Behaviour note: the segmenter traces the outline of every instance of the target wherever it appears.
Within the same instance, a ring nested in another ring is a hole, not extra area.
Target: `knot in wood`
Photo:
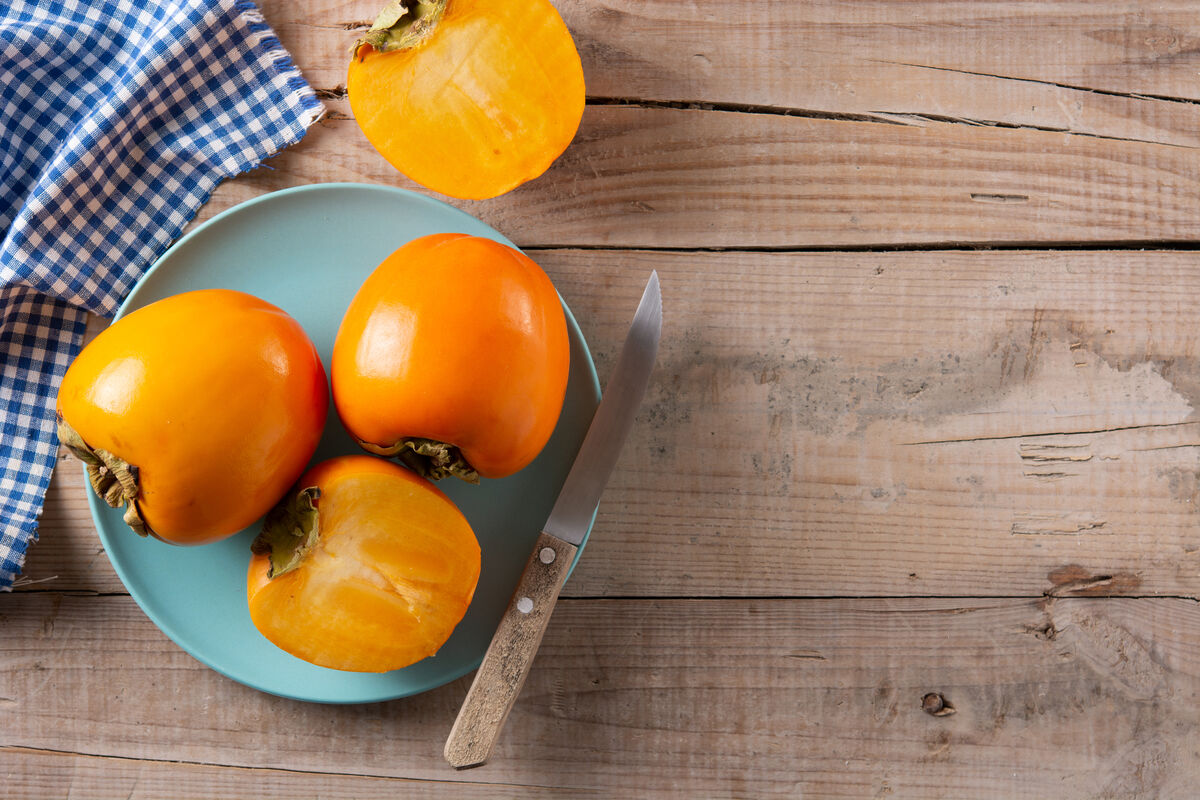
[[[927,713],[933,716],[947,716],[956,713],[956,709],[939,693],[932,692],[924,695],[922,702],[922,709]]]

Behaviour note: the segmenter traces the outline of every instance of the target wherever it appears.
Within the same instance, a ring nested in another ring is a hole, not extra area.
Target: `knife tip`
[[[659,277],[656,269],[652,270],[642,297],[635,319],[643,316],[643,309],[646,309],[646,313],[652,316],[654,326],[661,332],[662,304],[661,291]]]

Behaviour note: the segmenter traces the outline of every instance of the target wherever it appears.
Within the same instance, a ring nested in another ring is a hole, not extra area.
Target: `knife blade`
[[[444,750],[445,760],[458,770],[485,764],[527,676],[562,587],[644,397],[656,356],[661,333],[662,303],[657,271],[651,274],[603,396],[558,497],[534,547],[448,737]]]

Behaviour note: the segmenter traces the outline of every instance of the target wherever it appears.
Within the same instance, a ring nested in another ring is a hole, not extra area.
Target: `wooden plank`
[[[1200,590],[1200,554],[1195,539],[1200,467],[1198,312],[1188,299],[1200,283],[1200,253],[1035,253],[738,254],[554,253],[541,256],[576,310],[607,374],[640,278],[657,268],[664,288],[665,336],[660,362],[640,423],[608,490],[592,541],[567,591],[585,595],[1034,595],[1071,592],[1196,595]]]
[[[1189,45],[1200,25],[1189,3],[1175,2],[1132,12],[1125,2],[1043,4],[906,2],[743,3],[732,16],[728,4],[651,2],[623,8],[587,0],[559,4],[580,45],[592,96],[768,109],[848,118],[836,120],[654,108],[591,107],[576,142],[545,177],[496,201],[459,204],[526,245],[714,246],[826,246],[892,243],[1094,241],[1183,239],[1196,237],[1197,166],[1190,151],[1200,145],[1200,104],[1189,101],[1196,65]],[[223,185],[200,219],[267,191],[313,182],[354,180],[416,188],[373,152],[350,118],[342,87],[348,47],[378,4],[373,0],[322,0],[301,4],[271,0],[263,10],[312,82],[326,95],[332,116],[292,150],[251,176]]]
[[[1200,309],[1190,301],[1200,283],[1200,252],[682,253],[551,250],[534,252],[573,307],[605,381],[648,271],[659,270],[665,298],[664,340],[645,406],[601,505],[593,537],[564,594],[571,596],[802,596],[1121,594],[1200,595],[1200,555],[1194,531],[1200,507],[1200,428],[1194,410],[1200,402]],[[56,472],[43,517],[42,542],[32,547],[26,572],[35,589],[122,591],[91,528],[78,469],[72,464]]]
[[[1200,237],[1200,162],[1190,149],[1131,141],[1117,142],[1056,132],[981,127],[926,121],[911,125],[694,110],[605,106],[588,108],[579,136],[544,176],[492,201],[455,201],[455,205],[493,225],[522,246],[721,247],[793,247],[966,242],[1160,241]],[[246,176],[222,185],[197,219],[203,219],[259,194],[298,185],[344,180],[418,188],[389,166],[368,144],[351,119],[335,119],[316,125],[302,142]]]
[[[946,600],[875,600],[565,601],[556,613],[533,671],[492,762],[485,768],[455,775],[440,759],[441,745],[466,688],[464,680],[409,700],[350,707],[303,704],[256,693],[209,671],[167,642],[126,597],[83,598],[50,594],[10,596],[0,609],[6,634],[0,645],[0,692],[7,710],[0,744],[86,755],[346,774],[536,786],[565,793],[592,788],[617,797],[901,797],[918,798],[1047,797],[1187,797],[1200,773],[1194,740],[1200,697],[1200,610],[1194,602],[1170,599]],[[954,713],[931,715],[940,702]]]
[[[220,797],[290,800],[315,796],[325,800],[424,800],[428,798],[461,798],[468,800],[515,800],[562,797],[560,790],[527,785],[509,786],[491,783],[465,783],[449,779],[436,782],[275,769],[251,768],[137,759],[100,757],[16,747],[0,747],[0,773],[5,779],[4,795],[7,800],[43,800],[70,791],[69,797],[124,798],[128,800],[184,800]],[[580,789],[580,797],[603,797],[603,793]]]
[[[558,0],[557,5],[573,34],[582,57],[589,94],[594,97],[766,106],[820,112],[883,115],[933,115],[974,124],[1022,125],[1191,146],[1200,145],[1200,108],[1183,100],[1198,98],[1195,80],[1200,24],[1192,2],[1180,0],[1152,5],[1083,0],[1051,3],[905,1],[863,3],[847,0],[792,3],[752,0],[735,5],[709,0],[683,4],[666,0],[621,4],[587,0]],[[264,0],[262,9],[313,84],[336,96],[344,85],[350,46],[382,4],[379,0],[326,0],[304,3]]]

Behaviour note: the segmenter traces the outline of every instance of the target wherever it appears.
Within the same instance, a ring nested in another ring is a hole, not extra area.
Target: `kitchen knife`
[[[484,765],[525,680],[570,567],[588,529],[598,503],[643,398],[656,357],[661,330],[662,306],[657,272],[652,272],[605,392],[545,526],[539,536],[446,742],[444,756],[456,770]]]

